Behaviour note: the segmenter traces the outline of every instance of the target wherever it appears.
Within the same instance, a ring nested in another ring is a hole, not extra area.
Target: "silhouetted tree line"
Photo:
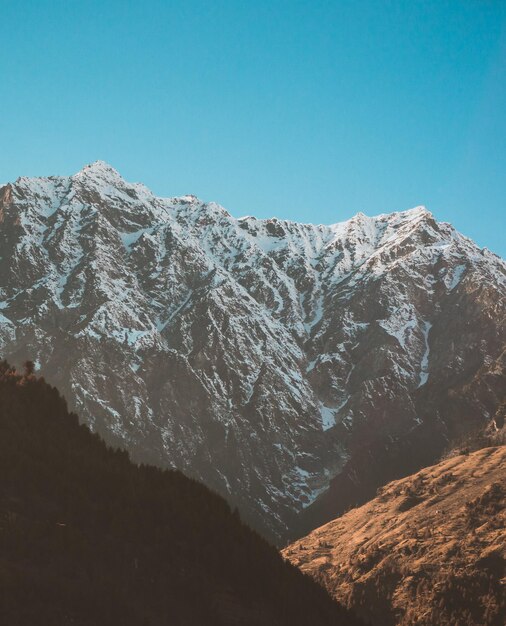
[[[240,521],[222,498],[179,472],[132,464],[126,452],[109,448],[71,413],[57,390],[35,376],[33,364],[29,362],[21,374],[4,361],[0,363],[0,623],[12,626],[81,626],[242,625],[280,625],[359,624],[349,612],[332,601],[319,586],[280,558],[278,551]]]

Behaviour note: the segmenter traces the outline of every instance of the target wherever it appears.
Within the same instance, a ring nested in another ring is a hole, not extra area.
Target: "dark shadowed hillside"
[[[5,362],[0,365],[0,623],[12,626],[72,626],[251,625],[353,625],[358,623],[346,610],[335,604],[319,586],[283,560],[274,549],[242,523],[222,498],[176,471],[168,471],[132,464],[126,453],[110,449],[71,413],[57,390],[27,371],[24,376],[15,372]]]
[[[438,464],[383,487],[372,501],[319,528],[284,550],[285,557],[325,585],[335,598],[378,626],[503,626],[506,613],[506,445],[483,448],[470,453],[456,454]]]

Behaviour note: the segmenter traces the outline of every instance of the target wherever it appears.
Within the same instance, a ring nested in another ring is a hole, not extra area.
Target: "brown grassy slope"
[[[286,548],[283,556],[322,583],[338,600],[378,626],[395,624],[402,625],[503,626],[506,619],[506,514],[505,510],[506,476],[506,445],[481,449],[468,455],[455,456],[406,478],[389,483],[379,491],[377,497],[368,503],[319,528]]]

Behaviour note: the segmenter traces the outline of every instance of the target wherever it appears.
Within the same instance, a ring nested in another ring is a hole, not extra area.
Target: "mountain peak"
[[[409,218],[427,217],[433,217],[432,213],[431,213],[425,206],[421,205],[401,212]]]
[[[300,224],[280,219],[237,221],[216,203],[197,200],[192,196],[157,198],[139,184],[125,181],[110,165],[98,160],[71,177],[24,179],[2,198],[0,278],[0,347],[4,356],[38,360],[43,375],[71,391],[84,418],[114,444],[127,446],[136,459],[182,468],[238,503],[248,521],[277,541],[287,537],[296,511],[309,510],[331,483],[342,491],[321,506],[347,505],[393,467],[380,459],[389,436],[433,460],[448,437],[460,428],[459,405],[452,409],[446,404],[448,388],[469,401],[468,425],[502,397],[501,377],[493,374],[482,387],[477,373],[500,356],[506,345],[501,321],[505,312],[506,263],[483,253],[450,227],[434,222],[424,208],[327,225]],[[440,408],[444,426],[415,427]],[[402,472],[412,460],[399,452],[394,465]],[[367,433],[366,453],[354,449]],[[348,475],[362,478],[348,491]],[[339,470],[349,461],[350,473]]]
[[[122,180],[122,178],[118,171],[105,161],[101,160],[98,160],[84,166],[81,170],[74,175],[74,178],[88,178],[90,177],[95,178],[108,179],[113,178]]]

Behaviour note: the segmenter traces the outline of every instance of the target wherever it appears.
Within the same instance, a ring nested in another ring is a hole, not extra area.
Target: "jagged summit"
[[[301,222],[273,217],[271,218],[258,218],[254,216],[244,216],[239,218],[239,221],[244,222],[250,221],[254,222],[278,224],[289,227],[297,226],[313,228],[328,229],[333,231],[342,229],[349,224],[355,224],[362,225],[366,223],[374,224],[397,219],[398,221],[415,220],[422,218],[434,218],[433,214],[423,206],[419,206],[414,208],[387,214],[385,213],[369,216],[360,211],[348,219],[328,224],[313,224],[306,222]]]
[[[16,184],[31,186],[35,189],[43,184],[47,186],[53,184],[58,188],[65,184],[72,186],[72,181],[78,181],[84,184],[88,183],[95,186],[107,183],[104,192],[110,191],[110,186],[115,187],[121,192],[127,189],[134,193],[155,198],[149,189],[140,183],[132,183],[125,180],[117,169],[105,161],[98,160],[84,166],[81,170],[69,177],[56,176],[31,178],[27,177],[21,177],[16,180]],[[400,221],[422,218],[433,218],[432,213],[423,206],[418,206],[411,209],[388,214],[381,214],[370,216],[362,212],[357,213],[348,219],[330,224],[319,224],[315,226],[332,231],[339,230],[350,224],[379,224],[384,221],[390,221],[396,218]],[[191,193],[182,196],[167,198],[156,198],[158,202],[172,206],[177,205],[194,209],[208,209],[229,214],[223,207],[213,202],[206,202]],[[277,224],[289,228],[300,226],[314,227],[309,223],[303,223],[274,217],[261,219],[251,216],[245,216],[238,219],[239,222],[254,221],[263,224]]]
[[[420,205],[406,211],[404,212],[406,213],[410,213],[414,215],[427,215],[432,216],[432,214],[424,205]]]
[[[128,183],[114,167],[108,163],[102,160],[98,160],[90,164],[86,165],[78,172],[72,178],[94,177],[106,180],[116,180],[124,185],[139,186],[139,183]],[[374,216],[369,216],[360,211],[349,219],[327,225],[330,227],[336,227],[351,221],[356,222],[362,222],[365,220],[378,220],[386,218],[390,215],[397,215],[401,218],[406,218],[413,219],[424,216],[429,217],[433,217],[432,213],[427,210],[425,206],[418,206],[410,209],[391,214],[381,214]],[[200,199],[195,194],[188,194],[169,199],[175,203],[193,205],[203,205],[208,206],[211,204],[224,210],[221,206],[215,203],[207,203]],[[260,222],[279,222],[285,224],[302,224],[291,220],[274,218],[259,219]],[[244,220],[253,219],[258,219],[251,216],[247,216],[238,219]]]
[[[236,219],[217,204],[189,196],[159,199],[142,185],[125,182],[110,165],[97,161],[72,177],[23,178],[0,190],[2,256],[0,260],[0,341],[5,357],[37,360],[42,373],[75,400],[75,408],[112,443],[128,447],[136,459],[177,467],[208,484],[238,505],[250,522],[277,540],[286,536],[303,508],[309,509],[351,461],[382,457],[384,446],[423,444],[431,460],[448,438],[497,404],[501,351],[506,345],[502,323],[506,301],[506,264],[499,258],[484,252],[446,223],[438,222],[422,208],[372,217],[360,216],[329,226],[250,218]],[[470,404],[459,418],[447,398],[458,396]],[[366,464],[352,465],[358,487]],[[402,472],[406,459],[397,462]]]
[[[106,180],[117,179],[123,181],[123,179],[118,171],[108,163],[102,160],[98,160],[84,166],[80,171],[73,175],[74,178],[97,177]]]
[[[84,166],[79,172],[92,172],[109,173],[118,174],[118,171],[111,165],[105,161],[100,159]]]

